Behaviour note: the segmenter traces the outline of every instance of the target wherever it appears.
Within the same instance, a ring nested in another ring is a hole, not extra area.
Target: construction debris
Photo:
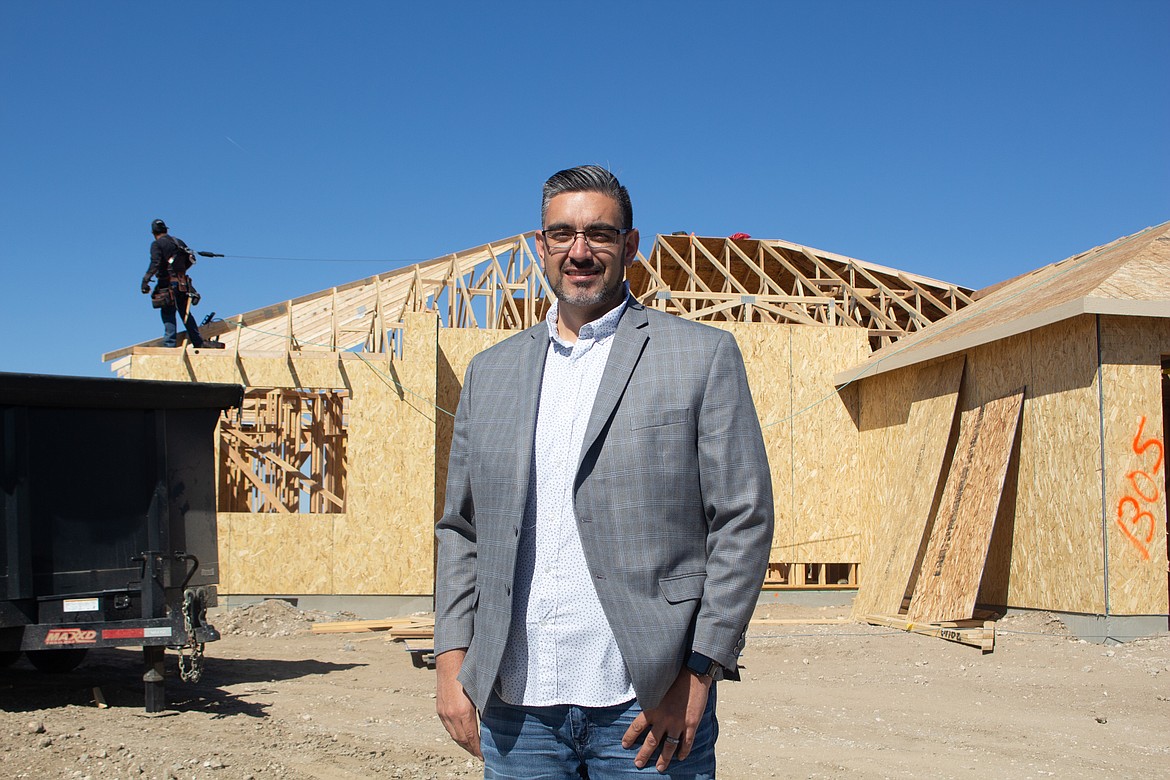
[[[962,644],[980,648],[983,654],[992,653],[995,642],[995,621],[977,619],[931,623],[911,622],[905,615],[895,616],[868,615],[864,620],[871,625],[880,625],[927,636],[931,636]]]

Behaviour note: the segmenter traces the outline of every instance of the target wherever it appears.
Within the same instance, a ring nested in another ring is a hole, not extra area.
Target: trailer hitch
[[[219,638],[218,632],[206,622],[207,592],[202,588],[187,588],[200,566],[197,556],[178,550],[168,555],[160,551],[145,551],[130,559],[140,564],[140,580],[146,585],[148,564],[150,569],[149,577],[161,591],[162,586],[160,575],[163,561],[168,559],[189,564],[180,587],[184,593],[181,608],[185,640],[182,644],[171,646],[177,653],[180,677],[184,682],[198,682],[202,676],[204,665],[204,651],[205,643]]]

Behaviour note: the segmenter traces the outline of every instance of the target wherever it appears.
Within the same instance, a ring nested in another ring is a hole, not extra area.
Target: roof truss
[[[649,258],[640,254],[627,274],[633,296],[644,304],[691,320],[783,323],[867,328],[874,348],[881,347],[971,303],[971,290],[782,241],[658,235]],[[535,252],[535,234],[530,232],[233,316],[203,327],[204,336],[218,339],[236,353],[263,354],[322,351],[397,352],[402,319],[406,312],[436,311],[445,327],[520,330],[543,319],[553,295]],[[107,362],[133,353],[135,346],[104,354]],[[162,346],[160,338],[136,347]]]
[[[658,237],[649,260],[630,269],[631,290],[642,303],[692,319],[753,322],[782,322],[868,328],[875,348],[891,342],[971,303],[970,289],[781,241],[671,235]]]

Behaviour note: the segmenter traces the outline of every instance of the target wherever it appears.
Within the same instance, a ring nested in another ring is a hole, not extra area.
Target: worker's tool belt
[[[152,295],[152,304],[154,308],[162,308],[170,306],[176,306],[176,294],[187,294],[192,305],[196,305],[199,301],[200,297],[189,277],[185,274],[170,276],[167,282],[160,281]]]
[[[194,289],[189,277],[185,274],[172,274],[170,277],[169,285],[172,290],[177,293],[186,293]]]

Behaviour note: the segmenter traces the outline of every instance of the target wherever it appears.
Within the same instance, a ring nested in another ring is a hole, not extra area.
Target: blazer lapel
[[[518,409],[517,446],[515,451],[521,512],[527,495],[540,391],[548,346],[548,332],[546,323],[542,322],[528,330],[532,341],[523,345],[520,363],[517,367],[517,393]]]
[[[608,421],[612,416],[649,339],[647,328],[647,319],[644,307],[631,299],[619,322],[587,427],[578,462],[578,470]]]

